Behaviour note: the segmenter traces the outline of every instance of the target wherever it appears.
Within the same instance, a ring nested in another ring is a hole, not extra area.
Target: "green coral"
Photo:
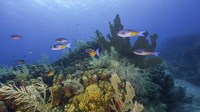
[[[122,58],[120,59],[117,51],[115,51],[114,47],[111,47],[111,49],[110,53],[106,52],[102,53],[101,55],[98,59],[94,58],[90,61],[90,64],[95,68],[107,69],[120,75],[121,78],[126,80],[130,82],[133,84],[136,90],[136,93],[142,95],[146,95],[148,94],[148,90],[153,89],[157,89],[158,87],[158,86],[152,83],[151,84],[151,79],[148,77],[147,72],[146,72],[141,69],[134,66],[136,65],[131,64],[128,59]]]
[[[9,74],[13,72],[13,67],[9,67],[5,66],[4,67],[0,67],[0,76],[3,75]]]
[[[89,62],[90,64],[91,65],[95,68],[103,68],[112,69],[119,65],[120,63],[118,62],[119,56],[119,55],[115,49],[113,48],[115,47],[111,47],[110,53],[109,53],[106,51],[104,51],[98,59],[96,58],[91,58],[93,59]]]
[[[25,66],[24,67],[23,65],[21,70],[19,69],[18,69],[12,72],[16,75],[16,79],[21,80],[27,80],[31,78],[32,77],[29,73],[29,69]]]
[[[41,59],[37,60],[39,64],[49,64],[50,63],[49,60],[49,56],[46,54],[41,54]]]

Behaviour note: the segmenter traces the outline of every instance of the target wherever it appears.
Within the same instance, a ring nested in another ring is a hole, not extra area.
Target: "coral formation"
[[[143,109],[143,105],[140,104],[136,102],[134,104],[132,101],[135,96],[134,91],[130,83],[126,82],[126,87],[122,88],[126,91],[126,93],[122,91],[121,90],[118,85],[119,82],[122,82],[116,74],[113,74],[111,78],[111,83],[109,82],[104,81],[100,81],[96,83],[88,85],[85,89],[84,92],[73,97],[65,107],[65,112],[74,111],[88,112],[89,111],[102,112],[115,110],[117,112],[124,112],[130,110],[128,109],[135,110],[135,112],[141,112]],[[121,98],[122,95],[126,100],[124,102]],[[113,93],[113,89],[115,90]],[[119,109],[118,107],[119,105]]]
[[[135,42],[133,46],[131,45],[130,38],[122,38],[118,36],[117,35],[118,32],[123,29],[123,25],[121,23],[121,19],[120,21],[119,15],[117,15],[114,20],[114,23],[109,22],[110,32],[106,37],[102,35],[102,33],[98,30],[96,30],[96,35],[98,44],[105,50],[110,51],[110,47],[114,47],[117,52],[119,53],[120,57],[125,57],[127,58],[133,63],[137,66],[141,67],[142,68],[146,68],[150,66],[146,66],[150,63],[153,62],[156,64],[154,65],[161,64],[161,59],[157,57],[153,61],[150,57],[147,62],[145,59],[144,61],[145,57],[138,56],[133,53],[133,51],[138,49],[142,49],[153,52],[155,50],[157,43],[156,41],[159,35],[155,34],[150,35],[150,39],[151,43],[150,44],[147,38],[148,34],[148,32],[145,33],[145,36],[142,36],[138,38]]]
[[[143,109],[144,108],[142,104],[139,104],[136,100],[133,104],[133,98],[135,97],[135,93],[134,89],[129,82],[126,82],[125,85],[125,89],[126,93],[123,95],[119,89],[119,86],[118,85],[121,81],[119,77],[115,74],[113,74],[111,78],[111,83],[115,92],[113,96],[114,96],[114,98],[113,105],[110,105],[112,109],[116,111],[117,112],[125,112],[130,110],[134,112],[141,112]],[[123,98],[124,100],[124,101],[122,100]]]
[[[40,79],[39,81],[28,86],[22,87],[24,86],[17,87],[14,85],[9,84],[5,85],[6,84],[1,84],[2,87],[0,89],[1,95],[5,95],[6,96],[5,100],[9,100],[13,99],[14,103],[19,106],[20,104],[20,110],[26,110],[24,111],[31,110],[43,112],[46,112],[52,108],[51,103],[47,103],[46,101],[46,97],[47,85],[43,83],[44,82]]]

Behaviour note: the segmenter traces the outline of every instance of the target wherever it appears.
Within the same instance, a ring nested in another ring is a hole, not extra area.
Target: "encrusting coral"
[[[130,83],[127,82],[125,83],[126,87],[120,88],[122,87],[118,86],[121,81],[119,77],[115,74],[112,74],[110,80],[111,78],[111,82],[104,81],[100,81],[96,83],[88,85],[85,89],[84,92],[77,95],[73,97],[65,107],[65,111],[68,112],[73,112],[75,111],[80,112],[78,111],[85,112],[91,111],[98,112],[106,112],[104,111],[110,112],[114,110],[114,111],[119,112],[124,112],[129,111],[129,109],[134,111],[135,112],[141,112],[143,109],[144,108],[142,104],[136,103],[138,102],[133,103],[133,98],[135,97],[135,93],[133,88]],[[125,98],[125,101],[123,101],[121,97]]]

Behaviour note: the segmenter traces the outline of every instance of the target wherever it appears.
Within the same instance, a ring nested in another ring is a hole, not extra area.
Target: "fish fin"
[[[139,35],[139,32],[133,31],[131,31],[130,34],[131,35],[126,37],[130,37],[129,38],[133,36]]]
[[[155,52],[154,55],[157,56],[159,55],[159,52]]]
[[[68,43],[67,46],[67,48],[71,48],[71,43]]]
[[[143,34],[147,31],[140,31],[138,34],[138,36],[146,36]]]
[[[95,51],[97,56],[100,57],[99,48]]]

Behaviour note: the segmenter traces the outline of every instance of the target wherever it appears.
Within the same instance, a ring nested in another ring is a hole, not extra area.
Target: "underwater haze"
[[[1,0],[0,4],[0,65],[15,65],[17,60],[22,59],[26,61],[26,63],[36,63],[38,59],[40,59],[42,54],[46,54],[49,56],[50,62],[54,62],[61,57],[63,51],[52,51],[50,47],[54,42],[56,38],[64,37],[68,39],[73,43],[79,40],[89,40],[90,38],[95,36],[95,30],[99,29],[105,34],[109,33],[108,21],[112,21],[117,13],[119,15],[125,28],[137,30],[147,30],[150,32],[159,34],[159,38],[158,49],[166,39],[170,37],[191,34],[199,34],[200,26],[200,18],[199,7],[200,1],[196,0],[27,0]],[[23,39],[19,41],[11,40],[10,36],[15,34],[21,35]]]
[[[200,26],[200,0],[0,0],[0,112],[200,112]]]

